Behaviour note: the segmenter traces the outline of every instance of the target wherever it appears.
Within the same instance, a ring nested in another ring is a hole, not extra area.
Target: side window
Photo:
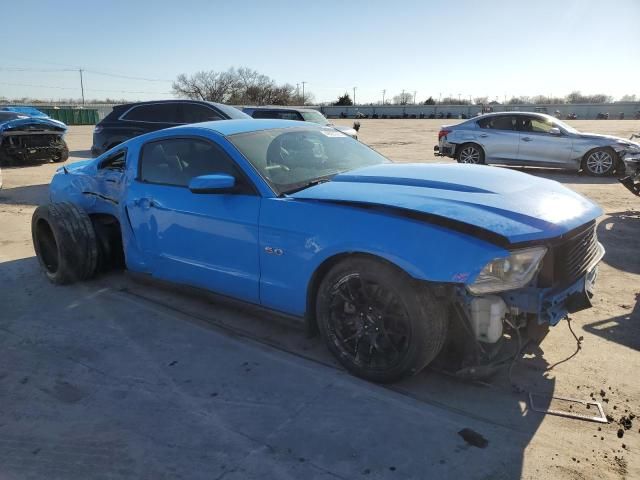
[[[252,117],[258,119],[274,119],[279,118],[278,113],[274,111],[264,110],[256,110],[255,112],[254,110]]]
[[[507,130],[515,130],[515,120],[513,116],[509,115],[500,115],[498,116],[492,116],[479,120],[478,123],[479,127],[484,129]]]
[[[182,107],[183,116],[182,121],[188,124],[209,121],[221,120],[223,118],[214,110],[206,106],[192,103],[184,103]]]
[[[521,122],[519,126],[519,131],[538,133],[542,133],[549,134],[550,129],[554,127],[553,123],[551,121],[544,118],[535,117],[523,116]]]
[[[207,141],[190,138],[182,138],[178,139],[169,139],[147,143],[142,149],[139,170],[139,180],[148,183],[187,187],[191,179],[198,176],[217,173],[225,173],[236,177],[236,193],[255,194],[252,186],[233,161],[220,147]]]
[[[158,104],[140,105],[130,110],[123,118],[125,120],[164,123],[180,123],[179,108],[179,103],[160,103]]]
[[[124,171],[126,163],[126,151],[122,151],[102,161],[99,167],[100,170],[107,169],[109,170]]]
[[[303,120],[301,116],[296,112],[288,111],[284,111],[282,112],[278,112],[278,117],[276,118],[287,120]]]

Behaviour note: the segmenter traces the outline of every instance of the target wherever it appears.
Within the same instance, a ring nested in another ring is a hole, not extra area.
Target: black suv
[[[236,108],[227,105],[211,102],[191,100],[165,100],[134,103],[115,106],[112,112],[96,125],[93,136],[92,154],[96,156],[129,139],[149,132],[184,124],[229,119],[246,119],[250,117]]]

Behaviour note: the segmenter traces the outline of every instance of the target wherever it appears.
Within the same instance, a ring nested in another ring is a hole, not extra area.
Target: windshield
[[[326,180],[337,174],[358,168],[390,162],[386,158],[363,144],[331,128],[315,128],[277,129],[231,135],[227,137],[270,184],[278,194],[290,193],[304,188],[315,182]]]
[[[31,118],[27,115],[15,112],[3,111],[1,112],[0,113],[0,121],[5,121],[18,119],[22,119]]]
[[[247,119],[251,117],[237,108],[229,105],[221,104],[215,104],[216,107],[227,115],[228,115],[230,119]]]
[[[314,110],[312,111],[299,111],[305,121],[314,123],[322,125],[328,125],[330,122],[319,112]]]
[[[580,133],[576,129],[565,123],[559,120],[555,119],[553,119],[553,123],[557,126],[571,133]]]

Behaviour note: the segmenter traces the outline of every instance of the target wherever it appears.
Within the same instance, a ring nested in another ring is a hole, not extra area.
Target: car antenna
[[[62,168],[65,174],[68,174],[69,173],[66,167],[67,166],[63,166]]]

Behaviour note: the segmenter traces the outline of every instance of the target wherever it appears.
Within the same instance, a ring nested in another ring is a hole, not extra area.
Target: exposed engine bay
[[[65,125],[52,119],[34,118],[22,115],[16,115],[12,118],[0,118],[0,165],[17,165],[34,161],[51,160],[55,162],[62,162],[68,159],[69,153],[64,137],[67,129]]]

